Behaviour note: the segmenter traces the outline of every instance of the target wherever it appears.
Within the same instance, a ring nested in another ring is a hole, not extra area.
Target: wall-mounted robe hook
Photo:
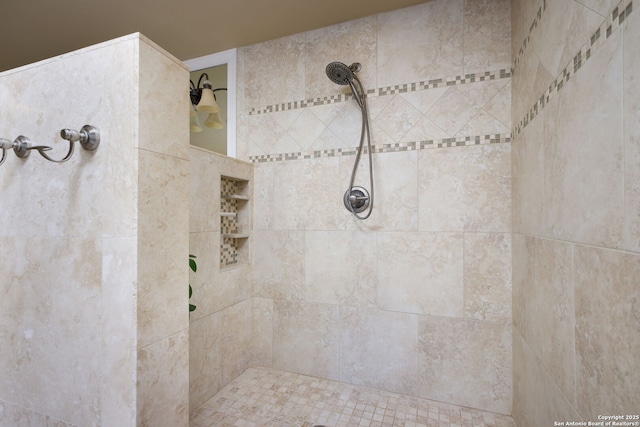
[[[31,150],[38,150],[39,152],[51,150],[51,147],[39,145],[34,145],[28,137],[20,135],[13,141],[7,140],[9,139],[0,138],[0,147],[3,151],[2,153],[2,157],[0,160],[0,165],[4,162],[6,158],[6,150],[12,149],[17,156],[21,158],[25,158],[29,156]]]
[[[98,148],[100,141],[100,135],[98,129],[93,126],[89,125],[84,125],[79,132],[71,129],[65,129],[61,130],[60,134],[62,138],[71,142],[78,141],[85,150],[92,151]]]
[[[61,129],[60,136],[69,142],[69,149],[66,155],[61,159],[54,159],[45,154],[52,149],[52,147],[43,145],[36,145],[26,136],[20,135],[13,141],[4,138],[0,138],[0,148],[2,152],[0,159],[0,165],[2,165],[6,159],[8,150],[12,149],[18,158],[27,158],[30,154],[32,150],[37,150],[41,156],[50,161],[57,163],[62,163],[68,161],[72,156],[74,152],[74,143],[79,142],[84,149],[90,151],[96,150],[100,144],[100,135],[98,129],[90,125],[85,125],[78,131],[70,129]]]
[[[7,139],[1,138],[0,139],[0,148],[2,151],[2,155],[0,158],[0,165],[2,165],[6,159],[7,155],[6,154],[7,150],[11,149],[13,145],[13,142]]]
[[[60,136],[69,142],[69,150],[66,156],[59,160],[53,159],[43,152],[48,150],[37,150],[41,155],[48,160],[57,163],[62,163],[68,161],[72,156],[74,152],[74,142],[79,142],[84,149],[89,151],[93,151],[97,149],[100,143],[100,135],[98,129],[90,125],[85,125],[78,131],[70,129],[62,129],[60,132]]]

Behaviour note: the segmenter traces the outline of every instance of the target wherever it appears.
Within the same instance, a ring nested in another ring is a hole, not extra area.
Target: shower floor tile
[[[249,369],[225,387],[191,414],[190,427],[312,427],[316,426],[339,427],[515,427],[513,420],[508,416],[391,393],[262,367],[255,367]]]

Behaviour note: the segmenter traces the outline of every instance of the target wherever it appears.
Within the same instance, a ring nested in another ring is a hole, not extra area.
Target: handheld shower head
[[[354,73],[360,71],[361,67],[361,63],[355,63],[350,66],[340,62],[332,62],[327,65],[326,69],[326,73],[329,79],[335,83],[341,85],[348,85],[354,78]]]

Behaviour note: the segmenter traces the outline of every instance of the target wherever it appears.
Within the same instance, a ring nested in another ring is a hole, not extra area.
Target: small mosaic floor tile
[[[255,367],[249,369],[225,387],[191,414],[191,427],[381,427],[515,427],[513,420],[507,416],[378,390],[261,367]]]

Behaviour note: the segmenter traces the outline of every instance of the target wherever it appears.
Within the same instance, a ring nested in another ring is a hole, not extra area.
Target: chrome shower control
[[[344,204],[347,210],[351,212],[358,213],[362,212],[368,208],[370,203],[370,197],[368,191],[364,188],[359,186],[355,186],[350,189],[346,191],[343,198]]]

